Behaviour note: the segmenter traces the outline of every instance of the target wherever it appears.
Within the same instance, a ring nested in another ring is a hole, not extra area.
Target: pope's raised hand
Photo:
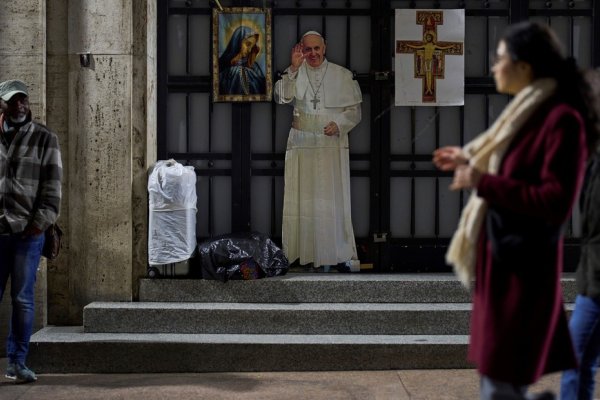
[[[302,51],[303,47],[302,44],[296,44],[293,48],[291,54],[291,63],[290,68],[292,72],[294,72],[298,70],[304,60],[304,55]]]

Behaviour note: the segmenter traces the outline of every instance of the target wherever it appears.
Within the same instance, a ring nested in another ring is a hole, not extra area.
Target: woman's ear
[[[526,62],[518,62],[517,68],[521,73],[523,77],[525,77],[526,80],[531,81],[534,79],[533,69],[532,68],[531,64],[530,64]]]

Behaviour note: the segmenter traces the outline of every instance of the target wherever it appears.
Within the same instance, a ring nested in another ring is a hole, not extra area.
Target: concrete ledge
[[[325,274],[309,274],[289,273],[285,276],[249,281],[232,281],[224,282],[196,279],[141,279],[139,301],[176,302],[240,302],[263,303],[440,303],[470,303],[470,294],[456,279],[453,274],[341,274],[337,273]],[[575,284],[573,274],[564,274],[562,282],[566,302],[573,302],[575,297]]]
[[[196,335],[174,334],[95,334],[83,333],[82,327],[48,327],[33,335],[28,363],[37,373],[138,373],[246,371],[320,371],[452,368],[473,368],[465,361],[468,336],[406,336],[384,335],[355,336],[351,335]]]
[[[250,281],[229,281],[225,283],[219,281],[168,279],[141,279],[140,284],[140,301],[236,302],[275,303],[313,302],[318,303],[380,303],[455,302],[462,303],[469,302],[469,294],[451,274],[424,275],[376,274],[346,274],[334,273],[308,274],[290,273],[284,276]]]
[[[154,302],[132,303],[93,302],[84,308],[84,329],[86,333],[162,333],[231,334],[284,334],[399,335],[444,335],[467,334],[468,330],[471,304],[452,304],[394,303],[390,304],[354,303],[332,303],[263,304],[247,303],[160,303]]]

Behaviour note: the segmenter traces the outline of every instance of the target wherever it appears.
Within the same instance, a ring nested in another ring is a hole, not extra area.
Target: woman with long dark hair
[[[434,152],[433,163],[442,170],[454,170],[452,190],[473,189],[445,257],[466,287],[474,283],[470,342],[468,356],[481,374],[481,399],[526,399],[527,387],[546,373],[574,368],[577,363],[569,333],[560,284],[563,252],[563,230],[582,182],[586,158],[595,144],[598,133],[594,101],[583,76],[572,59],[566,57],[553,32],[546,25],[524,22],[509,27],[499,42],[495,62],[492,68],[497,90],[514,97],[491,127],[464,147],[443,147]],[[555,398],[550,392],[534,398]]]

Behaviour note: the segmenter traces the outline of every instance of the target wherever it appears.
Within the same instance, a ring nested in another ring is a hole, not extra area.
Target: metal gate
[[[221,0],[222,6],[270,7],[272,12],[274,82],[289,63],[290,49],[304,31],[314,29],[322,32],[327,39],[327,59],[352,69],[363,91],[362,121],[350,134],[352,217],[361,263],[372,264],[374,271],[448,271],[442,258],[466,196],[447,191],[451,175],[434,170],[430,160],[432,151],[441,145],[465,143],[487,127],[507,103],[508,97],[496,93],[489,69],[499,35],[508,24],[530,18],[550,24],[582,67],[598,66],[600,60],[600,6],[597,1],[529,1],[507,0],[472,1],[264,0],[233,1]],[[215,3],[204,0],[158,0],[158,159],[174,158],[185,164],[194,166],[198,176],[198,199],[197,232],[199,240],[228,232],[255,230],[266,233],[280,241],[283,197],[283,171],[286,140],[291,121],[291,107],[267,103],[212,103],[211,98],[211,13]],[[396,8],[446,9],[464,8],[466,13],[465,66],[465,105],[460,107],[393,107],[394,12]],[[573,269],[578,255],[578,215],[576,211],[569,228],[566,250],[566,269]]]

